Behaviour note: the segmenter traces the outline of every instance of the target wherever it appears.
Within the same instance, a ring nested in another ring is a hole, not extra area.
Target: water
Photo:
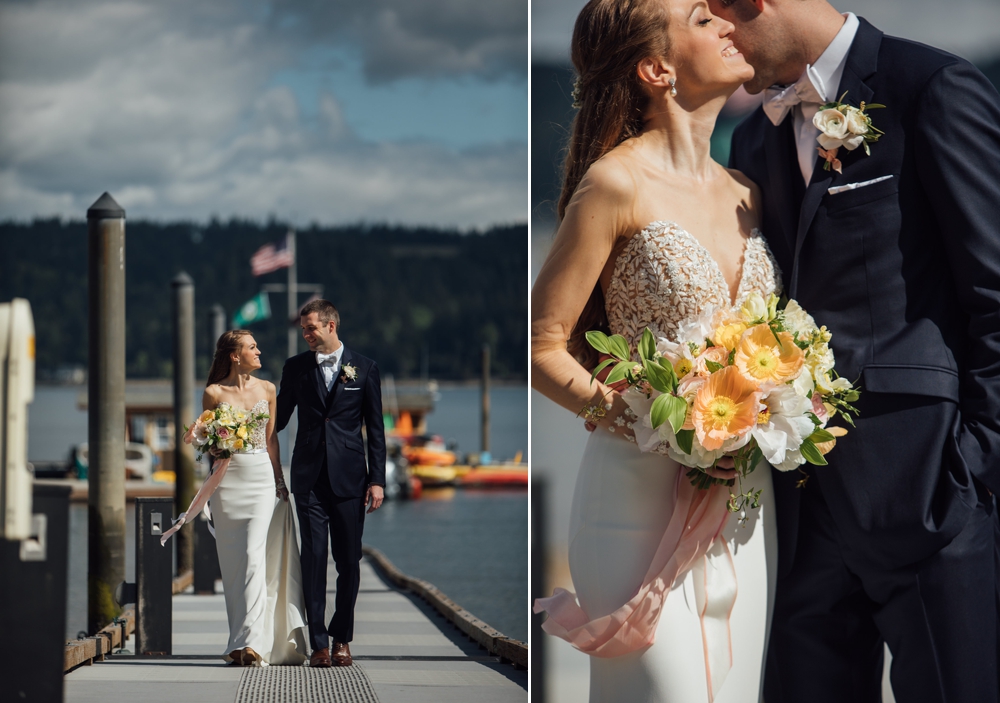
[[[73,446],[87,441],[87,413],[77,408],[77,399],[80,393],[86,393],[86,386],[36,386],[34,402],[29,407],[29,460],[37,462],[66,462]],[[461,452],[478,452],[480,448],[480,389],[459,386],[442,388],[433,412],[428,415],[428,432],[441,435],[445,440],[455,440]],[[511,459],[518,451],[527,452],[528,432],[527,410],[528,402],[528,390],[526,386],[493,386],[490,393],[491,415],[491,452],[494,458]]]
[[[508,636],[527,641],[527,542],[528,497],[526,490],[428,490],[421,501],[388,503],[367,519],[364,542],[380,549],[405,573],[431,582],[456,602]],[[73,445],[87,440],[87,414],[76,407],[77,396],[85,388],[64,386],[38,386],[29,414],[29,458],[34,461],[65,461]],[[479,389],[458,387],[442,389],[434,412],[428,418],[428,431],[457,441],[461,451],[479,451]],[[491,392],[491,447],[494,457],[507,458],[528,447],[527,387],[492,387]],[[66,638],[73,638],[86,627],[87,505],[78,502],[70,507],[70,552]],[[134,579],[134,512],[132,504],[127,505],[126,579]]]

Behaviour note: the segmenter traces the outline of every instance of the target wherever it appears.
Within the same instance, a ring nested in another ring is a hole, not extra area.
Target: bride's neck
[[[250,384],[253,378],[250,373],[241,373],[235,370],[231,370],[229,376],[225,379],[225,384],[236,388],[237,390],[242,391]]]
[[[719,114],[726,101],[726,97],[720,96],[695,104],[686,103],[683,99],[668,99],[654,102],[647,111],[645,130],[639,139],[643,142],[645,156],[656,166],[669,174],[697,180],[710,180],[718,176],[718,167],[711,157],[711,138]]]

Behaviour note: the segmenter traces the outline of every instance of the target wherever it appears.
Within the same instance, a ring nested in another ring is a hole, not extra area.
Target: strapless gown
[[[570,569],[579,604],[591,620],[614,612],[636,594],[672,515],[675,493],[682,467],[662,454],[640,452],[637,446],[605,430],[596,430],[588,440],[575,488],[571,517],[569,549]],[[618,258],[605,300],[611,332],[623,335],[635,349],[646,326],[658,337],[677,340],[680,327],[706,310],[732,304],[729,288],[715,260],[694,237],[674,223],[656,222],[635,235]],[[625,655],[608,658],[590,657],[590,703],[702,703],[710,700],[703,629],[696,604],[695,579],[705,577],[696,567],[679,576],[665,600],[652,645]],[[738,592],[729,619],[733,663],[713,703],[746,703],[760,698],[777,563],[777,542],[770,468],[762,463],[750,476],[746,485],[763,490],[760,509],[751,511],[745,528],[731,515],[721,533],[731,552]],[[778,270],[761,235],[757,231],[746,241],[736,305],[751,292],[771,293],[781,288]]]
[[[306,645],[301,573],[295,527],[290,503],[276,499],[274,480],[270,460],[265,450],[258,453],[236,453],[209,503],[213,521],[230,631],[224,657],[234,650],[249,647],[262,656],[264,664],[300,665],[305,661]],[[251,439],[252,446],[266,447],[265,429],[262,425]],[[261,399],[250,412],[267,412],[267,402]]]

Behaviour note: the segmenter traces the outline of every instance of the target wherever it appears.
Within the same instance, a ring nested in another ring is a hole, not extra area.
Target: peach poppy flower
[[[760,407],[761,389],[733,367],[727,367],[712,375],[697,392],[693,409],[693,422],[697,438],[704,448],[711,451],[721,448],[726,441],[743,436],[755,426]]]
[[[804,356],[802,350],[796,346],[792,335],[787,332],[779,332],[780,346],[768,325],[761,324],[750,328],[742,337],[735,351],[734,364],[747,378],[759,382],[770,381],[776,383],[783,383],[792,379],[798,374],[804,364]]]

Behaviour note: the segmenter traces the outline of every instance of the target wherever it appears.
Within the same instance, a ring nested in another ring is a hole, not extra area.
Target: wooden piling
[[[104,193],[88,210],[88,286],[89,290],[88,349],[88,444],[89,448],[88,553],[88,631],[94,634],[121,613],[113,597],[115,589],[125,578],[125,212],[108,193]]]
[[[194,447],[183,442],[184,425],[189,425],[195,420],[194,390],[195,362],[194,283],[187,273],[181,272],[172,280],[173,320],[173,360],[174,450],[175,484],[174,511],[176,516],[186,510],[194,496]],[[179,574],[193,569],[193,525],[189,522],[176,535],[177,554],[176,565]]]

